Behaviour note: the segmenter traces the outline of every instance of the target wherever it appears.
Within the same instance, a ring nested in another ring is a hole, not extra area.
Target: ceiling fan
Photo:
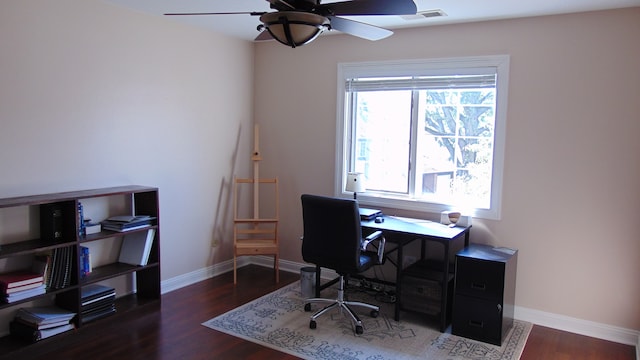
[[[347,34],[374,41],[390,36],[393,32],[387,29],[345,18],[341,16],[415,15],[417,10],[414,0],[352,0],[321,4],[321,0],[267,0],[270,4],[270,8],[276,10],[272,12],[209,12],[187,13],[165,13],[169,16],[216,15],[246,14],[260,17],[261,24],[256,28],[261,33],[254,39],[257,41],[270,40],[274,39],[293,48],[306,44],[312,41],[325,30],[337,30]]]

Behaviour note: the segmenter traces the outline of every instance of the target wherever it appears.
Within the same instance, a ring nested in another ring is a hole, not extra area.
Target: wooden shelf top
[[[140,192],[155,191],[159,190],[155,187],[137,185],[129,185],[127,186],[121,186],[105,188],[63,192],[45,194],[22,196],[0,199],[0,208],[30,205],[34,205],[64,201],[71,201],[80,198],[87,198],[117,195]]]

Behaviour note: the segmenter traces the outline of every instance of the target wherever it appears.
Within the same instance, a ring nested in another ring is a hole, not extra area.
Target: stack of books
[[[144,215],[118,216],[111,217],[101,223],[102,229],[107,230],[122,232],[138,229],[150,226],[155,219],[155,217]]]
[[[61,333],[75,329],[75,325],[71,321],[76,314],[72,312],[53,306],[48,306],[44,307],[36,307],[20,308],[17,313],[14,319],[10,324],[10,333],[14,336],[16,336],[31,342],[35,342]]]
[[[81,288],[81,302],[80,323],[85,324],[90,322],[116,313],[115,303],[116,293],[114,288],[98,284],[91,284]],[[67,292],[56,295],[56,301],[57,305],[67,309],[73,308],[73,302],[77,301],[72,292]]]
[[[43,294],[46,292],[43,275],[29,270],[23,270],[0,274],[0,300],[7,303],[11,303],[35,296]]]

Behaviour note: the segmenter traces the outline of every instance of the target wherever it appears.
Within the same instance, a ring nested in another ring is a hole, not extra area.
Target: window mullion
[[[349,173],[350,172],[356,171],[355,167],[359,149],[358,148],[356,119],[357,109],[355,105],[357,102],[357,92],[353,92],[347,94],[347,103],[349,104],[348,108],[350,111],[348,117],[349,120],[347,132],[348,134],[346,138],[349,139],[349,163],[347,168]]]
[[[410,157],[408,173],[408,190],[410,197],[414,197],[416,193],[416,185],[421,185],[421,180],[418,182],[417,175],[417,152],[418,154],[417,147],[420,127],[419,114],[419,91],[415,90],[412,91],[411,110],[411,123],[410,130],[411,128],[410,141]]]

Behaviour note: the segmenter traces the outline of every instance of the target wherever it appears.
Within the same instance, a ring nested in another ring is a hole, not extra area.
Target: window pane
[[[410,141],[411,119],[411,91],[369,91],[355,93],[356,119],[356,125],[354,130],[356,142],[360,147],[354,160],[354,170],[365,174],[368,192],[372,190],[402,193],[408,193]]]
[[[492,142],[495,119],[493,101],[495,93],[494,89],[466,90],[441,89],[419,91],[422,106],[421,113],[424,119],[424,130],[418,140],[418,171],[416,175],[416,184],[420,186],[416,192],[426,201],[476,208],[486,208],[490,207],[491,191],[491,182]]]
[[[486,209],[490,208],[490,202],[492,174],[492,160],[493,148],[491,139],[460,139],[460,147],[462,163],[457,173],[453,184],[454,190],[458,197],[453,203],[470,207]]]

